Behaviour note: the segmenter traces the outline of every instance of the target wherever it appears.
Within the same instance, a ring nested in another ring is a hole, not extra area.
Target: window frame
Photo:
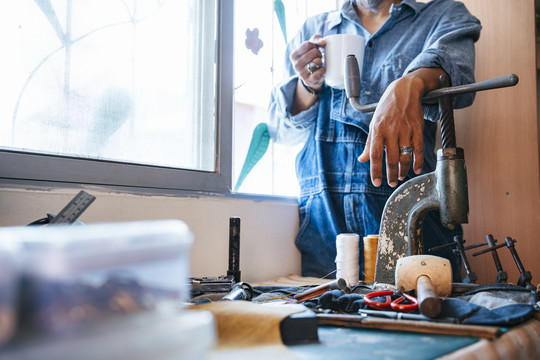
[[[216,99],[216,147],[215,172],[210,172],[108,161],[65,157],[8,150],[0,150],[0,182],[6,184],[18,184],[22,182],[34,185],[43,185],[48,183],[96,185],[147,190],[152,189],[175,191],[196,191],[216,193],[230,193],[232,188],[232,148],[233,100],[233,46],[234,0],[217,0],[217,36]]]

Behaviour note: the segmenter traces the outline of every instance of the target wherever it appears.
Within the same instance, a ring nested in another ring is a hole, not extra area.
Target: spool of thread
[[[336,251],[337,253],[335,263],[336,261],[336,279],[342,278],[346,280],[349,285],[357,284],[359,280],[359,237],[357,234],[347,233],[345,234],[339,234],[336,239]]]
[[[375,268],[376,266],[377,252],[379,235],[368,235],[363,237],[364,251],[364,268],[365,282],[374,282]]]

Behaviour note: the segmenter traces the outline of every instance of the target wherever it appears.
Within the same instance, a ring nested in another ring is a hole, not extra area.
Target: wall
[[[464,226],[466,245],[484,242],[486,234],[492,234],[501,244],[508,235],[517,240],[516,248],[526,270],[532,272],[534,285],[540,282],[540,195],[536,75],[535,16],[533,0],[463,0],[467,7],[482,23],[483,29],[477,45],[476,76],[477,81],[483,80],[511,73],[517,74],[520,79],[516,87],[478,93],[474,105],[467,109],[456,111],[457,146],[464,147],[468,173],[470,209],[469,224]],[[488,254],[472,258],[474,250],[467,253],[473,270],[477,273],[480,283],[493,282],[497,274],[492,256]],[[516,283],[519,273],[507,247],[498,251],[503,267],[508,273],[510,281]]]
[[[88,224],[101,222],[146,220],[151,219],[177,219],[185,221],[196,238],[191,250],[191,267],[193,276],[212,276],[225,275],[228,267],[229,216],[237,216],[241,217],[241,234],[240,267],[242,279],[246,281],[260,281],[290,274],[300,274],[300,255],[294,244],[294,239],[298,226],[297,204],[295,199],[275,200],[261,200],[218,197],[175,197],[132,195],[108,192],[98,188],[86,188],[82,189],[97,197],[90,207],[81,215],[80,220]],[[45,216],[47,212],[58,213],[81,189],[69,189],[41,190],[12,187],[13,188],[0,188],[0,226],[15,226],[24,225]]]

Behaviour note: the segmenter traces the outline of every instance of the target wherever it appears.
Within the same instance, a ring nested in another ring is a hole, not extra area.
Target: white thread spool
[[[336,264],[336,279],[342,278],[346,280],[349,285],[357,284],[359,280],[359,235],[350,233],[346,233],[344,234],[339,234],[336,238],[336,245],[337,255],[335,260]]]

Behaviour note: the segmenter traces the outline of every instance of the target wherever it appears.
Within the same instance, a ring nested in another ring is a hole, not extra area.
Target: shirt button
[[[372,93],[369,91],[365,91],[365,93],[364,91],[365,95],[369,95]]]
[[[370,48],[373,46],[372,42],[369,42],[368,44],[368,48],[369,46]]]

